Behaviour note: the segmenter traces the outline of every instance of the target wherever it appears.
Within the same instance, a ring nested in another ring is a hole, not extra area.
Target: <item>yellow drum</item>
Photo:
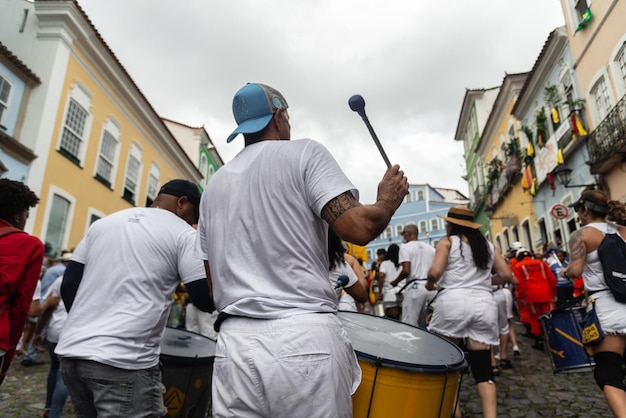
[[[430,332],[391,319],[356,313],[341,311],[338,315],[355,349],[363,375],[361,383],[353,397],[353,414],[354,418],[423,417],[451,417],[454,411],[455,400],[460,388],[461,372],[468,368],[463,353],[457,346]]]

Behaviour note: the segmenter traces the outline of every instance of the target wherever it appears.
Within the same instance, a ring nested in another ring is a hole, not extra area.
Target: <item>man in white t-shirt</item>
[[[233,111],[238,127],[228,138],[227,143],[241,132],[245,138],[245,148],[213,176],[202,197],[198,230],[198,253],[204,259],[216,307],[220,313],[216,326],[219,330],[214,368],[212,402],[214,416],[332,417],[352,417],[351,395],[360,383],[360,370],[351,344],[336,315],[337,305],[335,292],[328,279],[327,233],[329,226],[344,240],[363,246],[381,233],[408,191],[407,179],[397,165],[388,169],[378,187],[377,203],[363,206],[357,201],[358,193],[328,151],[319,143],[309,139],[290,141],[290,125],[286,100],[278,91],[266,85],[249,83],[237,92],[233,101]]]
[[[172,300],[172,295],[178,284],[183,281],[191,299],[200,309],[212,310],[208,284],[202,262],[194,256],[195,232],[191,225],[197,222],[200,194],[196,185],[186,180],[172,180],[164,185],[150,208],[132,208],[119,211],[93,223],[75,250],[64,274],[61,292],[68,314],[55,351],[61,362],[61,372],[77,416],[161,416],[164,412],[161,377],[159,366],[160,345]]]
[[[418,230],[416,225],[410,224],[405,226],[402,235],[405,242],[401,245],[399,253],[399,261],[402,265],[402,270],[399,276],[391,282],[392,286],[397,286],[402,280],[407,279],[405,287],[403,291],[402,312],[401,321],[411,325],[418,325],[420,316],[426,304],[436,296],[436,291],[430,291],[425,288],[427,278],[427,274],[433,262],[435,251],[434,247],[418,241]]]

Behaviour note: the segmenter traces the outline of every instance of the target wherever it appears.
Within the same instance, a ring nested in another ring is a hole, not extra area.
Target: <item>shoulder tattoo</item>
[[[334,198],[327,203],[322,210],[321,216],[330,226],[345,212],[350,209],[361,205],[354,197],[351,192],[348,191]]]
[[[570,254],[570,261],[580,259],[584,259],[586,255],[586,251],[583,239],[582,229],[578,229],[572,233],[569,240]]]

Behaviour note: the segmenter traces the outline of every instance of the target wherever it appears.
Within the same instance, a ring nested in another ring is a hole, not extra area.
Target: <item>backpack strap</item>
[[[526,278],[527,281],[529,279],[529,275],[527,270],[525,266],[523,265],[521,266],[523,271],[524,271]]]

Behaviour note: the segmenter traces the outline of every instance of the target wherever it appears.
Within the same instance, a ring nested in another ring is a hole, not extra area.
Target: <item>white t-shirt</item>
[[[48,328],[46,338],[49,342],[56,343],[59,341],[59,337],[67,316],[67,312],[62,298],[59,303],[52,313],[52,314],[48,322]],[[63,276],[59,276],[52,284],[49,288],[44,300],[50,296],[57,297],[61,296],[60,290],[63,279]]]
[[[358,198],[358,193],[325,147],[310,139],[290,141],[263,141],[246,147],[232,160],[219,169],[212,178],[202,196],[198,229],[197,254],[210,264],[215,306],[221,312],[244,317],[271,319],[313,312],[335,312],[337,308],[335,291],[328,283],[327,224],[321,217],[321,211],[329,201],[349,190]]]
[[[422,280],[427,280],[427,274],[433,262],[435,253],[435,248],[429,245],[416,240],[417,241],[411,241],[401,244],[399,252],[399,263],[410,262],[410,273],[408,279],[411,280],[415,279]]]
[[[38,280],[37,283],[35,291],[33,294],[32,299],[33,301],[38,300],[40,300],[42,295],[41,296],[41,291],[42,285],[41,280]],[[43,301],[40,301],[40,303],[43,303]]]
[[[451,246],[447,266],[438,284],[440,289],[465,288],[484,289],[492,292],[491,273],[494,260],[494,245],[487,241],[490,260],[488,268],[483,270],[478,268],[474,263],[471,246],[463,242],[458,236],[454,235],[449,237],[451,241]]]
[[[343,288],[348,288],[354,285],[358,280],[358,279],[354,271],[351,267],[347,262],[340,262],[335,265],[335,268],[329,271],[329,278],[331,286],[335,290],[338,303],[344,292]],[[348,283],[342,287],[336,288],[337,280],[342,275],[348,276]]]
[[[117,212],[99,220],[92,225],[73,253],[72,261],[84,264],[84,274],[55,351],[58,356],[91,360],[123,369],[136,370],[149,368],[158,364],[161,338],[166,324],[173,293],[180,281],[187,283],[206,278],[202,261],[194,256],[195,232],[190,225],[170,211],[156,208],[132,208]]]
[[[383,302],[395,302],[397,298],[396,294],[398,290],[402,288],[406,284],[406,279],[401,280],[396,287],[391,286],[391,282],[397,278],[402,270],[402,266],[400,263],[397,268],[392,260],[384,260],[381,264],[379,268],[379,274],[382,273],[385,275],[383,287]]]

